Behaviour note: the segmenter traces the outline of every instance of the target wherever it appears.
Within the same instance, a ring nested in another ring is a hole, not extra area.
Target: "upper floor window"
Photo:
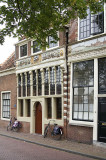
[[[37,42],[38,41],[33,41],[33,53],[36,53],[41,51],[40,47]]]
[[[56,42],[52,36],[48,36],[48,42],[49,48],[57,47],[58,45],[58,41]]]
[[[27,44],[20,46],[20,57],[28,56],[27,55]]]
[[[91,12],[89,8],[87,10],[87,14],[88,14],[86,18],[84,19],[80,19],[79,22],[79,39],[84,39],[90,37],[90,36],[99,34],[104,32],[104,12],[99,12],[96,14],[91,14]]]

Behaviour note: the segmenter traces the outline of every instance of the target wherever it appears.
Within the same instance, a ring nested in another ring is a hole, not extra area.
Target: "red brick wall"
[[[21,127],[20,132],[29,133],[30,133],[30,123],[28,122],[21,122],[22,126],[22,129]]]
[[[4,91],[10,91],[11,93],[11,110],[10,108],[11,112],[10,112],[13,117],[16,117],[16,108],[18,107],[14,106],[17,104],[17,89],[16,85],[17,87],[16,82],[16,74],[14,74],[16,73],[4,76],[0,76],[0,127],[5,127],[8,123],[8,121],[1,120],[1,92]]]
[[[73,140],[79,142],[88,143],[92,143],[93,137],[92,138],[93,134],[93,128],[89,127],[76,126],[68,125],[67,128],[67,137],[69,140]]]

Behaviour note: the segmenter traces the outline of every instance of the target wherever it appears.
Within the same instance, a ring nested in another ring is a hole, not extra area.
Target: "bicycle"
[[[55,123],[54,122],[53,129],[52,128],[50,124],[51,121],[56,121],[54,120],[50,120],[47,126],[45,127],[44,132],[44,138],[46,138],[49,131],[50,133],[53,138],[53,139],[58,140],[60,140],[62,136],[63,132],[62,131],[62,127],[60,127]]]
[[[7,126],[7,131],[14,130],[12,131],[17,132],[19,129],[20,128],[22,127],[22,124],[18,121],[17,120],[14,116],[14,118],[11,117],[8,125]]]

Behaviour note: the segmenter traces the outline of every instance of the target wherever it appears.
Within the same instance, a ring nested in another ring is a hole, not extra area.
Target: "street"
[[[0,136],[0,160],[93,160],[95,159],[85,157],[78,155],[73,154],[61,151],[55,150],[56,149],[51,149],[41,146],[30,143],[29,143],[22,141],[6,137],[2,136]]]

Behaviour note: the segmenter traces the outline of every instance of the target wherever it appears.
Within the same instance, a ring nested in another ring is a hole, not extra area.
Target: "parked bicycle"
[[[14,118],[11,117],[8,125],[7,126],[7,131],[12,130],[15,132],[17,132],[22,126],[22,124],[18,121],[17,120],[14,116]]]
[[[53,139],[58,140],[60,140],[63,134],[62,129],[62,127],[60,127],[56,124],[54,122],[53,128],[50,124],[50,122],[53,121],[53,122],[56,120],[50,120],[48,124],[45,128],[44,133],[44,138],[46,138],[49,132],[53,138]]]

